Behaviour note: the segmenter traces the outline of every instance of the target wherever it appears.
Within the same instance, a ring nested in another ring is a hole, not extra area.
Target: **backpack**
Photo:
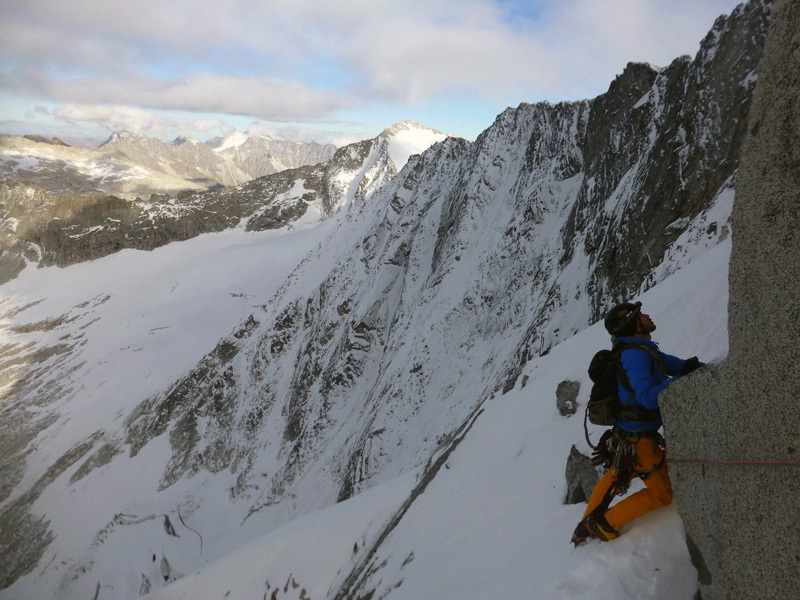
[[[586,421],[602,426],[614,426],[619,418],[623,417],[627,420],[645,422],[656,419],[661,413],[657,410],[650,410],[638,405],[624,405],[619,396],[619,382],[625,390],[633,391],[620,360],[621,351],[627,347],[635,347],[648,353],[653,360],[651,368],[656,368],[667,374],[667,369],[662,360],[653,350],[643,344],[616,342],[612,348],[598,351],[591,360],[588,371],[589,377],[593,383],[584,418],[584,427],[587,441],[591,447],[596,448],[589,439]]]
[[[619,373],[622,369],[619,358],[620,353],[623,345],[619,344],[610,349],[599,350],[593,357],[588,368],[589,377],[593,383],[590,393],[590,397],[586,409],[586,415],[592,424],[603,426],[614,426],[618,418],[622,405],[618,392],[618,379]]]

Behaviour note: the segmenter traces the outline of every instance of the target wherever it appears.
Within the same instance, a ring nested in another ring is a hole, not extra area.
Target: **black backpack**
[[[613,426],[621,416],[630,421],[646,422],[657,419],[660,415],[659,410],[650,410],[638,405],[625,405],[619,397],[618,381],[627,390],[632,391],[628,378],[621,364],[620,355],[622,350],[627,347],[635,347],[647,352],[653,359],[653,368],[657,368],[667,375],[667,369],[662,360],[653,350],[644,345],[631,342],[616,342],[611,349],[600,350],[593,357],[587,370],[593,383],[585,412],[584,425],[587,441],[591,447],[596,447],[589,441],[586,420],[595,425]]]
[[[592,357],[588,370],[589,377],[593,383],[590,393],[590,397],[586,409],[586,415],[592,424],[602,426],[613,426],[618,419],[622,404],[618,394],[618,388],[619,374],[622,369],[619,357],[622,348],[622,344],[614,346],[611,350],[607,349],[600,350]]]

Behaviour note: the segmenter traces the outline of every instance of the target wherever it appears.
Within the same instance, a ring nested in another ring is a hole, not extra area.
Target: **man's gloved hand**
[[[698,358],[695,356],[686,360],[682,369],[678,376],[684,376],[696,370],[702,366]]]
[[[592,463],[596,466],[602,466],[604,469],[608,469],[612,465],[616,451],[616,440],[612,435],[612,430],[608,429],[601,437],[596,448],[594,450],[592,454]]]

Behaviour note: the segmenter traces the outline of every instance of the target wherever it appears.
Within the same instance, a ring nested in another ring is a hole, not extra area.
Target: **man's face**
[[[649,334],[656,330],[656,326],[655,324],[649,315],[642,312],[640,312],[638,317],[637,326],[637,332],[640,333]]]

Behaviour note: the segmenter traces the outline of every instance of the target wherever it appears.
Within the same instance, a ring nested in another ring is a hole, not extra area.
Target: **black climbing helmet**
[[[604,319],[604,324],[607,331],[614,336],[629,336],[636,333],[636,321],[640,312],[642,304],[640,301],[633,303],[622,303],[615,306],[609,310]]]

